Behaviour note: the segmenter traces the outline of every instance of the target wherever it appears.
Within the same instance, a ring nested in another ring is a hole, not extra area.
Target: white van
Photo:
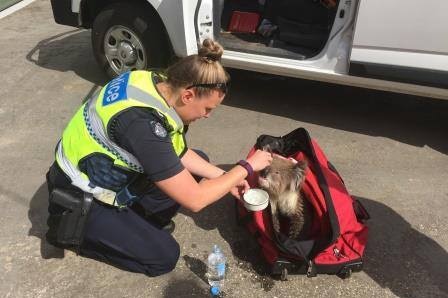
[[[129,70],[166,66],[173,57],[181,57],[195,53],[203,39],[211,38],[220,42],[224,48],[223,64],[228,67],[260,72],[418,95],[439,98],[448,99],[448,20],[446,16],[448,1],[444,0],[338,0],[133,0],[129,1],[81,0],[51,0],[55,21],[61,24],[92,29],[92,43],[95,56],[101,67],[112,77]],[[260,24],[267,25],[268,31],[261,30]]]

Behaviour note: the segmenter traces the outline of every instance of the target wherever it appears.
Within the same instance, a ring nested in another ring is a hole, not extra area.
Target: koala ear
[[[307,165],[306,161],[299,161],[294,167],[294,178],[291,187],[291,189],[297,190],[296,191],[300,189],[300,186],[303,181],[305,177],[305,173],[307,166]]]
[[[307,162],[305,160],[301,160],[296,163],[295,167],[297,171],[301,171],[303,176],[305,173],[306,169],[308,166]]]
[[[294,177],[291,181],[290,188],[291,191],[297,192],[300,188],[301,181],[297,175],[294,175]]]

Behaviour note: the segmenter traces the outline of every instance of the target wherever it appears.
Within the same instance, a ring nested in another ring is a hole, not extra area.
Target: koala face
[[[299,192],[300,185],[303,180],[306,167],[306,163],[302,162],[296,163],[288,159],[282,158],[274,155],[273,160],[270,166],[259,172],[259,186],[267,191],[272,194],[278,196],[287,191]]]

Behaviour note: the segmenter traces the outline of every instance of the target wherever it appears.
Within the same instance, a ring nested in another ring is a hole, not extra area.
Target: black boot
[[[161,229],[162,229],[172,234],[175,228],[175,224],[173,220],[169,219],[167,219],[158,214],[157,213],[153,214],[143,208],[140,204],[136,203],[134,203],[130,208],[147,221]]]

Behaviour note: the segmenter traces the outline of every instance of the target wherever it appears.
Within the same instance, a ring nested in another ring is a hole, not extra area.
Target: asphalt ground
[[[175,217],[176,227],[174,235],[181,247],[181,256],[174,271],[163,276],[152,278],[129,272],[52,247],[42,239],[46,230],[47,191],[44,176],[53,159],[53,150],[65,125],[82,101],[107,80],[93,59],[89,32],[54,24],[49,1],[38,0],[25,8],[0,20],[0,163],[2,167],[0,174],[0,297],[207,297],[208,286],[205,281],[205,258],[213,243],[220,245],[228,259],[228,275],[224,291],[226,297],[448,297],[448,222],[446,214],[448,210],[448,151],[447,128],[448,102],[295,79],[268,76],[244,71],[230,70],[232,85],[229,96],[210,118],[192,125],[188,138],[190,147],[199,148],[207,152],[214,163],[226,166],[245,156],[260,134],[282,135],[298,127],[305,127],[319,143],[343,177],[351,193],[359,198],[371,214],[369,242],[365,254],[365,269],[344,281],[335,276],[320,275],[312,279],[302,276],[292,276],[285,282],[272,279],[266,273],[254,240],[235,223],[232,197],[226,197],[196,214],[183,210]]]

